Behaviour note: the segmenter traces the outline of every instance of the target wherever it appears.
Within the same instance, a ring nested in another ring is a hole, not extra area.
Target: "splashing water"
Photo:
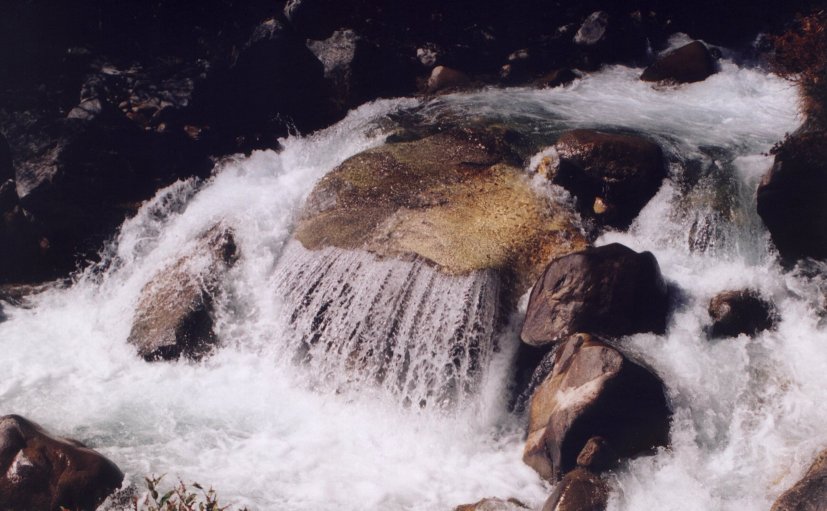
[[[639,70],[613,66],[558,90],[492,89],[434,99],[381,101],[358,108],[339,124],[312,136],[287,138],[282,153],[264,152],[225,161],[210,181],[182,181],[163,190],[124,225],[98,266],[80,275],[72,287],[50,290],[32,298],[28,307],[5,307],[8,319],[0,325],[0,412],[26,415],[61,435],[78,437],[110,457],[137,483],[147,473],[166,473],[216,486],[223,498],[258,509],[393,509],[436,510],[490,496],[515,497],[538,507],[551,490],[521,461],[523,424],[505,410],[509,368],[517,341],[514,324],[499,336],[499,352],[480,358],[467,400],[455,408],[404,406],[400,394],[415,402],[434,388],[426,381],[459,378],[465,373],[440,374],[452,346],[427,346],[403,374],[398,365],[361,372],[356,385],[341,386],[347,355],[329,355],[310,345],[308,364],[294,364],[296,349],[312,331],[314,316],[290,318],[283,306],[295,290],[286,285],[286,272],[321,268],[288,241],[295,217],[315,182],[345,158],[382,142],[389,114],[407,110],[428,121],[481,119],[505,123],[541,142],[567,128],[592,127],[645,133],[663,145],[670,163],[670,177],[627,233],[605,233],[598,244],[620,241],[637,250],[652,250],[680,296],[665,336],[636,335],[623,342],[662,375],[676,411],[671,450],[632,461],[613,474],[612,509],[766,509],[774,497],[798,478],[816,451],[827,445],[819,399],[827,382],[827,335],[816,309],[823,304],[823,269],[785,273],[775,262],[768,236],[755,212],[754,190],[771,160],[761,154],[798,124],[793,87],[777,78],[724,61],[721,72],[703,82],[677,87],[655,87],[637,80]],[[156,272],[193,250],[199,235],[220,221],[233,228],[241,259],[226,276],[215,319],[223,348],[205,362],[145,363],[126,342],[140,291]],[[718,291],[749,286],[774,299],[782,318],[778,329],[753,339],[705,340],[706,303]],[[423,267],[412,277],[390,262],[375,262],[366,253],[354,278],[368,286],[379,274],[409,283],[409,303],[424,303],[426,295],[459,296],[466,305],[476,293],[470,280],[450,282]],[[450,331],[468,318],[462,308],[415,316],[416,307],[399,305],[402,328]],[[344,332],[349,317],[341,307],[333,316]],[[474,318],[494,316],[484,307]]]

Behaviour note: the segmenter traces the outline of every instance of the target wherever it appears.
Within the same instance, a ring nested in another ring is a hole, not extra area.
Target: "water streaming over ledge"
[[[429,380],[454,381],[448,388],[469,386],[462,373],[440,374],[452,345],[422,347],[420,364],[375,367],[355,382],[337,369],[348,357],[325,358],[324,348],[307,343],[315,318],[284,309],[292,291],[306,296],[308,289],[288,288],[285,271],[317,271],[324,265],[287,243],[296,214],[315,181],[347,157],[383,142],[390,115],[406,110],[428,121],[483,119],[503,122],[540,141],[575,126],[642,132],[656,139],[668,152],[671,176],[627,233],[605,233],[597,243],[619,242],[655,253],[668,280],[681,291],[666,336],[636,335],[624,342],[662,374],[676,410],[672,450],[631,462],[613,475],[612,509],[767,509],[773,498],[797,478],[817,450],[827,446],[826,411],[819,406],[827,380],[827,331],[816,310],[824,301],[824,269],[785,273],[775,263],[768,236],[755,213],[754,189],[771,160],[761,154],[798,124],[793,86],[763,72],[724,62],[722,72],[699,84],[656,88],[636,80],[639,70],[614,66],[559,90],[497,89],[447,96],[423,103],[417,100],[381,101],[358,108],[339,124],[313,136],[287,138],[282,153],[264,152],[225,161],[211,180],[180,182],[162,191],[123,227],[98,268],[82,274],[73,286],[41,293],[27,308],[5,307],[8,320],[0,324],[0,413],[24,414],[60,434],[79,438],[110,456],[137,483],[147,473],[166,473],[216,486],[224,499],[264,510],[446,509],[487,496],[514,497],[539,506],[550,491],[521,460],[523,424],[506,412],[505,385],[517,340],[512,325],[500,334],[497,351],[472,363],[473,388],[455,408],[405,406],[431,397]],[[155,273],[192,248],[199,235],[219,221],[233,228],[242,258],[227,276],[216,322],[223,348],[203,363],[146,364],[126,342],[140,290]],[[706,341],[706,303],[720,289],[754,286],[777,303],[782,318],[778,329],[749,340]],[[377,273],[408,290],[410,304],[431,293],[468,305],[486,279],[447,281],[429,268],[372,262],[366,254],[328,264],[362,265],[353,278],[385,300]],[[376,321],[399,320],[411,340],[424,330],[445,331],[448,340],[469,318],[467,309],[409,311],[400,305],[394,314],[383,308]],[[296,347],[305,342],[307,365],[295,365]],[[348,314],[339,307],[334,328],[347,329]],[[327,282],[332,287],[315,298],[340,294],[344,285]],[[495,325],[482,322],[476,328],[488,333]],[[492,317],[484,306],[471,316]]]

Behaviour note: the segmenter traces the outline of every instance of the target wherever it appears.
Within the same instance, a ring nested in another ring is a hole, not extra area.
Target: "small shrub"
[[[163,493],[159,489],[160,483],[164,476],[144,478],[147,488],[147,492],[143,497],[133,499],[134,511],[228,511],[234,508],[230,506],[221,506],[216,492],[212,487],[205,490],[199,483],[186,484],[181,481],[175,486]],[[248,511],[245,507],[236,511]]]
[[[827,12],[822,10],[797,18],[792,28],[772,39],[774,54],[772,62],[775,71],[780,75],[795,81],[800,87],[803,98],[802,109],[809,119],[824,129],[827,124]]]

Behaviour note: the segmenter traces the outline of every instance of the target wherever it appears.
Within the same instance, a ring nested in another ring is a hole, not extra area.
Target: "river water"
[[[768,149],[799,124],[794,86],[765,72],[722,61],[722,71],[703,82],[677,87],[657,87],[638,81],[639,69],[612,66],[561,89],[489,89],[426,100],[383,100],[360,107],[335,126],[311,136],[286,138],[281,153],[266,151],[223,161],[211,180],[177,182],[144,205],[103,252],[103,262],[77,275],[71,285],[49,289],[22,306],[3,305],[7,318],[0,327],[0,414],[18,413],[58,434],[78,438],[109,456],[138,486],[149,473],[215,486],[224,501],[264,510],[442,510],[488,496],[513,497],[539,507],[551,491],[521,460],[524,423],[507,411],[507,386],[517,341],[514,324],[499,339],[500,350],[489,358],[470,397],[453,407],[407,406],[396,393],[369,385],[341,386],[335,373],[319,378],[311,368],[295,365],[290,348],[296,335],[283,321],[281,298],[274,293],[283,252],[301,205],[317,180],[349,156],[382,143],[395,115],[405,111],[425,120],[482,120],[506,123],[536,140],[553,140],[555,133],[578,126],[645,133],[664,146],[670,163],[669,179],[627,232],[604,232],[596,244],[616,242],[655,253],[676,297],[666,336],[635,335],[622,342],[661,374],[675,411],[671,448],[624,465],[611,475],[613,510],[766,510],[774,498],[800,476],[816,452],[827,445],[827,411],[819,406],[827,382],[827,328],[817,311],[824,310],[825,270],[814,263],[787,272],[778,265],[768,235],[755,212],[754,189],[771,162]],[[193,248],[200,234],[219,221],[233,228],[241,257],[224,282],[216,320],[222,348],[204,362],[145,363],[126,342],[140,291],[154,274]],[[776,303],[781,319],[777,329],[755,337],[708,341],[706,303],[720,290],[744,287],[756,288]]]

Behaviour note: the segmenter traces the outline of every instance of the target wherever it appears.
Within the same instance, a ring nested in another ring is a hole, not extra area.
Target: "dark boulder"
[[[554,491],[544,505],[541,511],[603,511],[607,508],[609,491],[607,483],[596,475],[586,469],[579,467],[565,475],[561,481],[556,485]]]
[[[175,262],[154,276],[141,292],[128,342],[136,346],[140,356],[149,361],[175,359],[181,356],[197,359],[209,353],[216,341],[212,317],[215,297],[219,291],[220,281],[237,259],[237,250],[231,231],[221,226],[217,226],[200,237],[193,251]]]
[[[781,256],[788,263],[807,257],[818,259],[827,259],[827,210],[824,206],[827,202],[827,132],[813,132],[794,134],[777,149],[773,166],[763,178],[757,190],[757,211],[772,236],[773,241]]]
[[[781,495],[772,506],[771,511],[827,511],[827,451],[822,451],[816,458],[804,476],[792,487]]]
[[[578,465],[578,461],[599,466],[614,457],[603,443],[607,443],[618,457],[624,458],[646,453],[657,447],[667,445],[671,414],[661,380],[647,369],[631,360],[609,344],[585,334],[577,334],[566,341],[555,353],[554,369],[533,395],[530,406],[528,436],[523,460],[547,480],[555,481]],[[583,448],[595,443],[604,453],[590,453]],[[595,437],[602,437],[601,441],[591,440]]]
[[[596,473],[602,472],[613,468],[616,463],[618,458],[617,454],[605,438],[596,436],[589,439],[579,454],[576,461],[578,467],[582,467]]]
[[[579,77],[569,68],[560,68],[549,72],[540,77],[537,81],[538,85],[544,87],[553,88],[569,84]]]
[[[427,83],[426,89],[428,93],[444,92],[458,89],[466,87],[470,85],[471,81],[467,75],[461,71],[444,66],[437,66],[432,71]]]
[[[651,65],[645,69],[641,76],[641,80],[651,82],[666,81],[676,83],[689,83],[703,81],[717,71],[715,60],[706,46],[699,41],[694,41],[660,57]]]
[[[349,18],[348,14],[351,8],[348,4],[353,2],[346,2],[339,0],[288,0],[284,8],[284,16],[298,33],[310,39],[319,40],[327,39],[338,29],[348,24]]]
[[[198,85],[193,92],[193,117],[210,126],[213,136],[212,144],[232,144],[228,147],[220,146],[218,152],[276,147],[278,137],[286,135],[291,125],[303,132],[313,131],[333,120],[324,77],[324,66],[307,47],[304,40],[278,19],[270,19],[259,25],[230,66],[215,68],[205,81]]]
[[[666,167],[662,151],[659,145],[643,137],[600,132],[594,130],[578,129],[563,133],[553,146],[554,152],[543,160],[540,169],[554,183],[564,187],[576,196],[578,207],[582,214],[596,219],[599,223],[620,227],[627,227],[656,192],[666,174]]]
[[[586,46],[594,46],[605,40],[608,36],[609,20],[609,14],[605,11],[596,11],[589,15],[583,22],[574,36],[574,40],[575,44]]]
[[[638,253],[617,243],[566,255],[551,262],[532,290],[521,335],[524,342],[536,346],[558,342],[577,332],[589,332],[608,337],[616,337],[641,332],[665,332],[668,303],[668,292],[656,259],[650,252]]]
[[[12,282],[28,282],[48,279],[53,276],[49,268],[53,265],[53,252],[43,230],[32,217],[31,215],[18,205],[12,205],[9,209],[0,210],[0,284]]]
[[[10,148],[4,136],[0,133],[0,185],[8,180],[14,180],[14,170]]]
[[[602,10],[593,12],[583,20],[572,39],[573,43],[572,54],[569,59],[574,66],[585,69],[596,69],[603,64],[619,62],[633,62],[639,60],[646,54],[647,46],[647,40],[644,28],[638,20],[624,12],[616,10],[612,12]]]
[[[709,314],[713,321],[711,328],[710,335],[715,338],[726,337],[735,337],[742,333],[752,337],[759,332],[773,327],[775,320],[775,316],[772,304],[761,298],[759,294],[752,290],[741,290],[737,291],[727,291],[720,293],[711,299],[708,310]]]
[[[94,510],[112,493],[120,487],[125,475],[110,461],[77,441],[53,437],[36,424],[16,415],[8,415],[0,418],[0,491],[0,507],[5,510],[56,511],[63,509],[75,509]]]

